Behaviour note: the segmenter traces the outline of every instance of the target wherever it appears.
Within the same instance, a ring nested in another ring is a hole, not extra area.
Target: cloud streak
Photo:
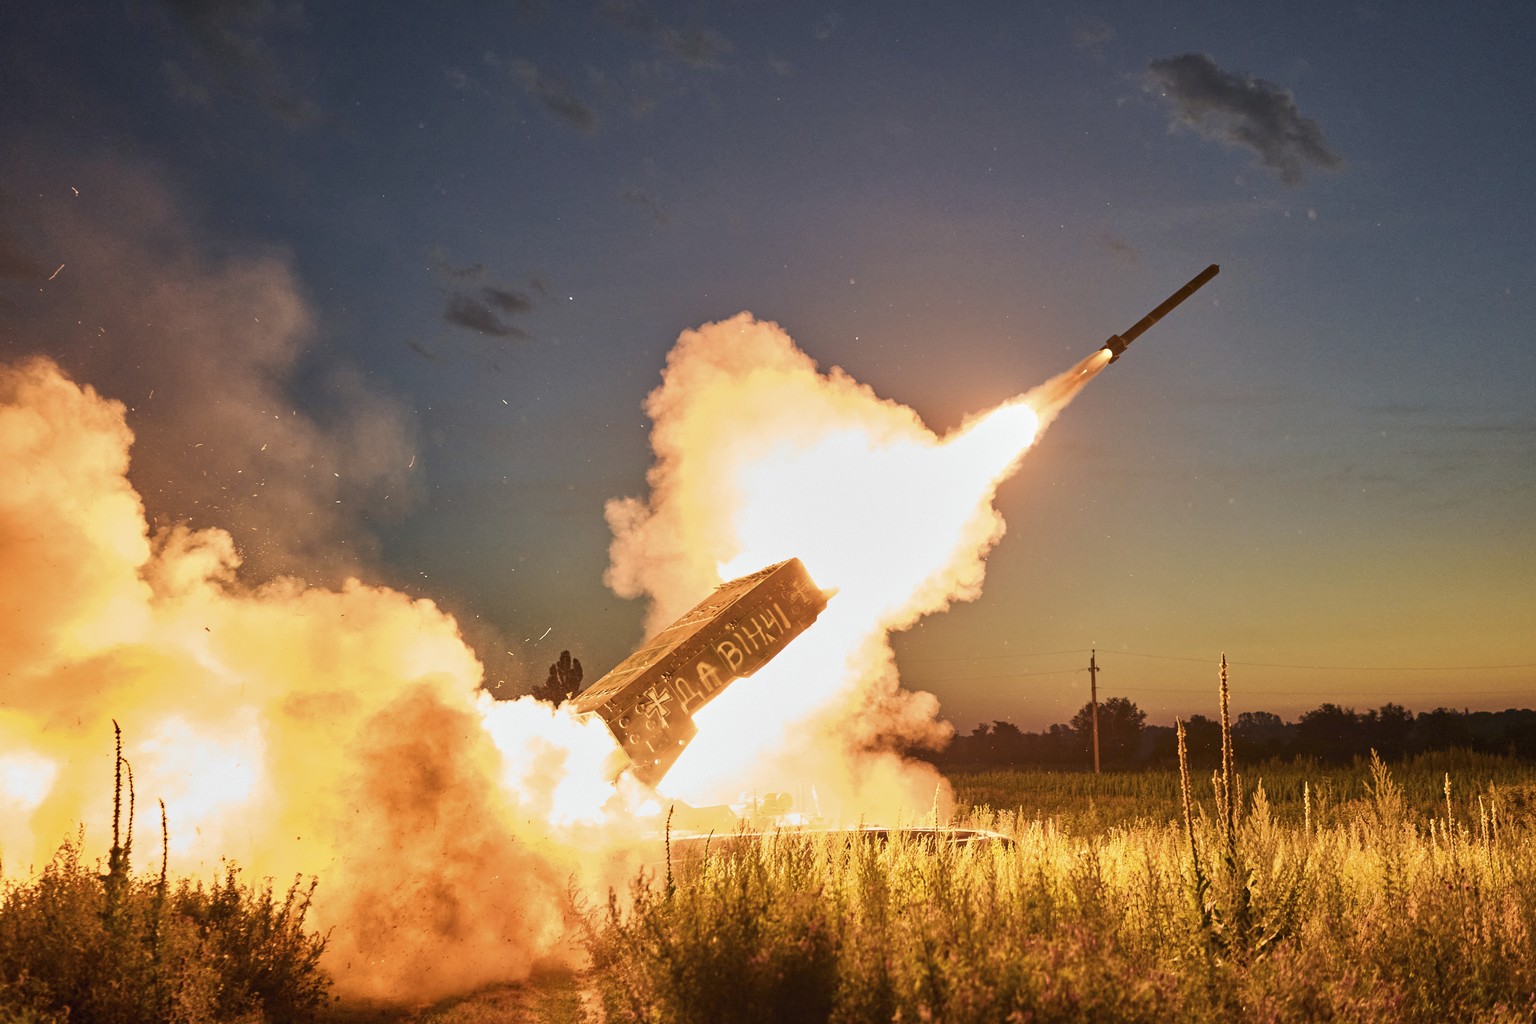
[[[716,69],[723,66],[721,59],[734,48],[727,38],[713,29],[701,28],[684,31],[663,23],[641,0],[607,0],[600,9],[602,16],[619,28],[644,40],[665,55],[696,69]]]
[[[1115,30],[1108,22],[1101,18],[1092,16],[1083,18],[1076,23],[1073,32],[1073,41],[1075,46],[1100,58],[1104,57],[1106,46],[1115,39]]]
[[[434,248],[429,254],[439,278],[448,283],[443,289],[445,300],[444,319],[451,325],[494,338],[513,340],[527,340],[530,336],[527,331],[512,322],[512,318],[530,313],[534,308],[534,300],[526,293],[489,280],[484,264],[476,263],[461,266],[451,263],[441,251]]]
[[[271,28],[304,28],[303,10],[296,2],[279,7],[265,0],[161,0],[165,11],[190,36],[208,72],[226,92],[236,95],[254,95],[258,101],[285,122],[296,127],[317,122],[322,114],[317,106],[292,86],[265,37]],[[211,94],[195,73],[175,61],[168,61],[161,67],[168,86],[177,97],[200,106],[211,106]]]
[[[1224,70],[1207,54],[1190,54],[1152,60],[1146,73],[1147,88],[1161,92],[1174,106],[1175,124],[1188,126],[1203,136],[1252,152],[1287,185],[1300,185],[1305,167],[1334,170],[1342,166],[1342,159],[1327,142],[1318,123],[1302,115],[1291,93],[1275,84],[1253,76]]]
[[[670,216],[665,206],[658,197],[638,187],[626,187],[620,191],[620,198],[632,206],[643,211],[660,225],[670,224]]]
[[[498,310],[525,311],[532,306],[519,296],[492,288],[483,288],[473,292],[450,292],[446,302],[444,317],[448,323],[493,337],[509,339],[525,339],[529,336],[524,330],[504,319]],[[508,296],[511,302],[502,301],[501,296]]]
[[[542,71],[530,61],[518,59],[508,64],[508,71],[529,97],[537,101],[551,115],[589,134],[595,133],[601,126],[601,118],[597,110],[580,97],[565,78]]]

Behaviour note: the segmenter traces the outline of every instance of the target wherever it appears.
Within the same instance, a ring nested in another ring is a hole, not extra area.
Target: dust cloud
[[[76,380],[110,384],[136,437],[132,476],[151,523],[222,527],[238,538],[247,578],[294,574],[333,585],[369,563],[376,548],[359,523],[408,513],[418,482],[414,420],[403,404],[344,358],[317,345],[317,318],[288,251],[281,247],[221,239],[149,164],[118,157],[61,161],[40,154],[8,154],[11,167],[0,161],[0,252],[27,253],[30,265],[0,258],[0,359],[47,353]]]
[[[240,582],[238,549],[226,531],[178,526],[151,532],[127,475],[131,439],[123,408],[39,358],[0,368],[0,651],[5,699],[0,709],[0,854],[7,874],[24,876],[44,864],[56,845],[83,823],[88,845],[109,837],[112,719],[119,721],[138,790],[138,868],[158,845],[158,796],[170,810],[170,868],[206,877],[227,857],[257,877],[319,876],[313,922],[332,933],[325,961],[345,995],[416,1001],[524,976],[542,959],[571,956],[566,889],[612,882],[637,831],[604,803],[614,796],[600,768],[614,744],[600,724],[583,723],[531,698],[497,704],[479,690],[480,666],[450,619],[431,602],[351,579],[331,590],[282,576],[255,587]]]

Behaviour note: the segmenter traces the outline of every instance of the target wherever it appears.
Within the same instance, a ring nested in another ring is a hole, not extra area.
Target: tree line
[[[1234,756],[1245,763],[1274,759],[1310,758],[1322,763],[1346,763],[1375,751],[1386,762],[1432,751],[1462,749],[1536,759],[1536,709],[1513,709],[1497,712],[1474,712],[1443,707],[1417,714],[1394,702],[1362,712],[1326,702],[1290,723],[1267,711],[1242,712],[1231,721]],[[942,766],[1081,768],[1092,764],[1092,706],[1086,703],[1068,723],[1054,724],[1039,732],[1026,732],[1006,720],[980,724],[967,735],[957,734],[944,749],[924,755]],[[1106,770],[1170,766],[1177,762],[1174,727],[1145,724],[1146,713],[1125,697],[1111,697],[1098,704],[1099,759]],[[1221,721],[1196,714],[1184,721],[1191,763],[1207,767],[1220,762]]]
[[[1396,702],[1362,712],[1326,702],[1289,723],[1270,711],[1241,712],[1231,723],[1235,758],[1245,762],[1306,757],[1327,764],[1346,763],[1375,751],[1385,762],[1434,751],[1462,749],[1536,760],[1536,709],[1513,709],[1497,712],[1474,712],[1443,707],[1416,714]],[[942,750],[909,752],[947,767],[990,767],[1025,766],[1068,769],[1092,766],[1093,705],[1085,703],[1068,723],[1054,724],[1039,732],[1026,732],[1003,719],[977,725],[969,735],[956,734]],[[1101,766],[1113,770],[1171,766],[1177,763],[1175,728],[1146,724],[1146,713],[1126,697],[1111,697],[1099,703],[1097,715]],[[584,673],[581,661],[562,651],[543,684],[532,689],[535,697],[558,705],[582,691]],[[1205,767],[1220,763],[1221,722],[1197,713],[1185,721],[1187,750],[1192,764]]]

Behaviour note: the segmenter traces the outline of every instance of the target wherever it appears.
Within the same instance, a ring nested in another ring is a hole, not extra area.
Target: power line
[[[1316,671],[1407,672],[1498,671],[1536,669],[1536,663],[1522,663],[1495,665],[1406,666],[1384,666],[1269,663],[1228,660],[1234,667]],[[898,657],[900,662],[906,664],[920,664],[965,661],[1004,660],[1012,658],[1029,658],[1089,654],[1089,648],[1063,651],[961,656],[934,658],[909,659]],[[1214,665],[1216,660],[1207,657],[1192,657],[1119,650],[1109,650],[1107,654],[1131,657]],[[1020,675],[1047,674],[1052,673],[1016,673]]]
[[[1013,658],[1028,658],[1073,655],[1079,655],[1083,653],[1089,653],[1088,649],[1078,649],[1061,651],[1014,654],[974,655],[928,658],[899,658],[903,663],[910,664],[938,663],[943,662],[997,660]]]
[[[925,680],[921,679],[907,679],[903,681],[916,685],[927,685],[931,683],[965,682],[1003,680],[1047,676],[1072,675],[1088,671],[1083,668],[1072,669],[1033,671],[978,676],[940,677]]]
[[[904,685],[926,688],[942,684],[985,681],[1009,681],[1018,679],[1080,674],[1088,670],[1080,668],[1061,670],[1024,672],[978,676],[944,677],[918,679],[904,678]],[[1399,691],[1403,697],[1432,697],[1444,694],[1447,698],[1465,696],[1531,695],[1530,688],[1521,686],[1516,688],[1468,690],[1458,688],[1405,691]],[[1304,697],[1337,694],[1336,690],[1301,689],[1281,690],[1256,690],[1240,686],[1235,692],[1242,696]],[[1210,688],[1123,686],[1112,686],[1113,691],[1202,695],[1209,695]]]
[[[1531,691],[1524,687],[1515,689],[1490,689],[1480,690],[1444,689],[1417,691],[1400,691],[1399,695],[1407,698],[1444,696],[1448,698],[1467,696],[1531,695]],[[1322,696],[1339,693],[1336,691],[1306,690],[1253,690],[1239,687],[1233,691],[1234,696],[1272,696],[1285,697]],[[1195,695],[1209,695],[1209,689],[1195,689],[1152,687],[1121,687],[1113,688],[1129,692],[1150,692]],[[1349,695],[1351,691],[1345,691],[1345,696]],[[1355,691],[1356,696],[1363,695]]]
[[[1536,668],[1536,663],[1496,665],[1424,666],[1343,666],[1312,664],[1288,664],[1253,662],[1232,662],[1231,664],[1247,668],[1265,668],[1303,670],[1388,672],[1459,671],[1484,671],[1530,669]],[[1175,656],[1125,651],[1113,651],[1108,653],[1143,658],[1213,664],[1213,659]]]
[[[905,685],[927,688],[952,683],[1010,681],[1043,677],[1077,675],[1089,670],[1082,668],[1054,670],[1038,670],[967,676],[942,676],[904,679]],[[1512,687],[1470,690],[1461,688],[1397,689],[1398,693],[1407,698],[1478,696],[1536,696],[1529,686],[1517,685]],[[1239,692],[1244,696],[1302,697],[1325,697],[1338,695],[1340,691],[1333,689],[1302,688],[1283,690],[1240,688]],[[1160,687],[1115,685],[1112,689],[1131,693],[1158,693],[1192,695],[1201,695],[1210,693],[1209,687]],[[1365,691],[1344,691],[1344,695],[1365,696]]]

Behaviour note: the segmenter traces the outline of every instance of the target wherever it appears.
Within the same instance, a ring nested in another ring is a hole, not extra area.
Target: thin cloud
[[[446,286],[442,288],[444,296],[444,319],[451,325],[491,337],[512,340],[527,340],[530,336],[527,331],[513,322],[513,318],[530,313],[535,305],[533,299],[524,292],[488,280],[485,266],[479,262],[460,266],[451,262],[440,248],[434,247],[427,252],[434,269]],[[542,294],[543,284],[536,279],[531,286]]]
[[[174,96],[183,101],[199,107],[207,108],[212,106],[213,102],[212,94],[205,84],[196,80],[178,61],[167,61],[162,64],[161,73],[162,77]]]
[[[1342,158],[1330,147],[1317,123],[1301,114],[1290,92],[1271,82],[1221,69],[1208,54],[1188,54],[1151,61],[1147,70],[1148,87],[1160,91],[1174,104],[1175,123],[1187,125],[1205,137],[1250,150],[1288,186],[1301,184],[1305,166],[1332,170],[1342,166]]]
[[[620,191],[620,197],[627,203],[644,211],[658,223],[664,225],[670,223],[670,216],[661,201],[653,195],[637,187],[628,187]]]
[[[227,69],[256,70],[268,63],[270,59],[265,47],[252,31],[269,18],[272,12],[271,6],[258,0],[164,0],[164,6],[191,34],[207,57],[218,67]]]
[[[492,337],[521,340],[529,337],[525,331],[504,319],[493,307],[494,301],[488,296],[492,289],[482,289],[476,292],[456,292],[448,294],[444,315],[448,323]]]
[[[435,271],[449,278],[466,281],[479,281],[485,277],[486,269],[484,264],[479,262],[463,265],[457,265],[448,260],[446,253],[439,246],[433,246],[428,249],[428,256]]]
[[[814,37],[819,41],[824,42],[832,38],[840,30],[842,23],[842,16],[838,13],[833,11],[827,13],[818,20],[813,30]]]
[[[267,0],[162,0],[163,8],[194,43],[209,74],[222,89],[234,95],[250,95],[290,125],[299,126],[316,122],[321,116],[318,106],[292,86],[266,36],[273,31],[304,28],[303,8],[296,2],[277,6]],[[174,60],[163,63],[161,72],[174,96],[201,106],[210,105],[211,93],[192,71]]]
[[[686,94],[688,88],[683,82],[689,70],[719,70],[735,47],[723,34],[709,27],[679,27],[660,18],[644,0],[603,0],[594,12],[597,22],[643,42],[651,52],[639,59],[605,66],[594,54],[584,66],[585,78],[568,66],[563,73],[524,57],[504,57],[491,50],[484,53],[482,63],[508,77],[522,95],[534,101],[555,119],[592,135],[604,126],[604,113],[622,109],[638,120],[651,114],[658,106],[658,95]],[[441,69],[450,88],[481,93],[512,104],[494,85],[481,89],[470,72],[455,64]]]
[[[515,315],[530,312],[533,306],[529,298],[521,293],[508,289],[498,287],[488,286],[481,289],[481,295],[488,304],[503,312]]]
[[[1110,231],[1106,231],[1101,237],[1101,242],[1114,256],[1127,262],[1134,263],[1139,261],[1140,255],[1139,250],[1122,237]]]
[[[577,94],[567,81],[559,76],[544,72],[528,60],[516,59],[508,64],[508,71],[527,95],[540,103],[546,110],[557,118],[589,134],[596,132],[601,125],[601,118],[597,111]]]
[[[607,0],[600,9],[602,16],[621,29],[645,40],[664,54],[694,68],[713,69],[723,67],[722,58],[733,49],[732,45],[720,32],[707,28],[680,30],[664,23],[640,0]]]
[[[1089,16],[1082,19],[1077,23],[1073,33],[1073,41],[1076,46],[1099,57],[1104,57],[1105,46],[1115,38],[1115,29],[1102,18]]]

